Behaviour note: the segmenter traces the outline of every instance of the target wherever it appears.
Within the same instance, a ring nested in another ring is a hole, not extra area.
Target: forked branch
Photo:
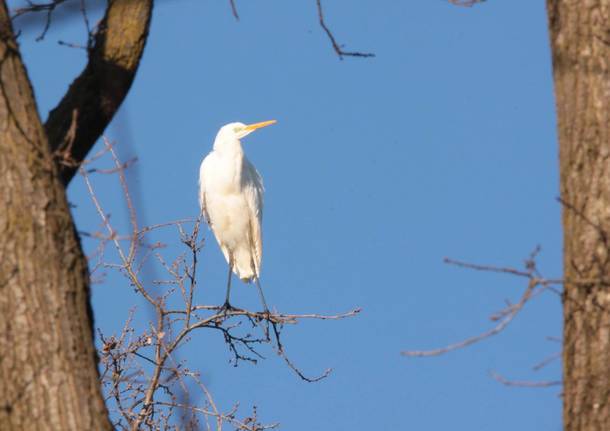
[[[356,51],[346,51],[343,49],[343,45],[340,45],[335,38],[333,34],[329,28],[326,23],[322,5],[321,0],[316,0],[319,23],[322,28],[327,35],[330,41],[335,52],[339,57],[341,59],[346,56],[357,57],[362,57],[366,58],[375,56],[375,54],[371,53]]]
[[[411,350],[403,351],[401,355],[413,357],[435,356],[439,355],[463,348],[496,335],[503,331],[511,322],[523,308],[528,301],[547,290],[553,290],[555,286],[560,286],[563,280],[557,279],[549,279],[542,277],[537,268],[535,259],[540,250],[538,246],[526,260],[523,269],[485,265],[474,264],[446,258],[444,263],[460,267],[479,271],[501,273],[527,279],[528,283],[518,302],[514,304],[510,304],[501,310],[495,313],[491,317],[491,321],[499,321],[494,327],[482,333],[448,345],[440,348],[429,350]]]

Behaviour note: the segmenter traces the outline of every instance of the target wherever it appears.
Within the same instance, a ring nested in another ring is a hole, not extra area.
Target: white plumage
[[[215,139],[213,149],[205,158],[201,164],[199,181],[200,189],[199,197],[201,210],[210,226],[229,265],[229,275],[227,301],[229,296],[231,271],[235,272],[243,281],[259,280],[262,255],[262,240],[261,229],[263,206],[263,183],[260,174],[244,154],[240,139],[257,129],[273,124],[273,120],[249,125],[241,123],[230,123],[220,129]]]

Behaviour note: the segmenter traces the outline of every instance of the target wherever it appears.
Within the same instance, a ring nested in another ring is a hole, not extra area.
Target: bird
[[[265,312],[269,311],[260,284],[260,274],[262,255],[262,235],[261,228],[263,212],[263,199],[264,189],[262,177],[245,155],[240,140],[256,130],[275,124],[277,120],[270,120],[247,125],[240,122],[229,123],[220,128],[215,138],[212,151],[202,160],[199,175],[199,200],[201,213],[211,229],[229,266],[226,297],[223,309],[232,308],[229,302],[232,274],[234,273],[244,282],[255,282]]]

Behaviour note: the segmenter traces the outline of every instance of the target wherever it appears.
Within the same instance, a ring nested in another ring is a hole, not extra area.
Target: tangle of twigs
[[[226,423],[239,430],[254,431],[275,428],[278,424],[264,424],[259,421],[255,407],[250,416],[240,419],[237,415],[237,404],[224,412],[217,406],[210,392],[202,381],[200,372],[189,369],[187,363],[178,359],[177,350],[189,342],[198,331],[207,330],[220,334],[235,366],[242,362],[256,363],[263,358],[262,349],[268,344],[302,380],[313,383],[328,376],[331,370],[327,369],[317,376],[309,376],[298,368],[288,356],[281,338],[285,327],[306,319],[335,320],[355,316],[361,309],[333,315],[280,313],[276,311],[258,311],[196,302],[198,255],[205,243],[200,237],[200,219],[186,219],[144,227],[138,227],[136,213],[125,178],[125,170],[131,165],[120,161],[111,143],[104,139],[104,149],[81,166],[79,171],[101,221],[102,230],[95,232],[81,232],[83,236],[99,242],[90,258],[92,274],[109,269],[119,271],[127,280],[129,284],[149,305],[154,312],[148,326],[142,330],[135,330],[134,317],[135,309],[131,311],[120,335],[107,335],[99,329],[101,375],[106,401],[115,416],[114,427],[121,430],[160,429],[175,429],[176,422],[180,423],[179,429],[190,430],[199,429],[202,419],[210,430],[212,423],[218,431]],[[114,228],[95,191],[91,178],[92,174],[117,175],[129,212],[130,234],[121,234]],[[163,245],[158,243],[146,244],[145,236],[154,230],[175,228],[185,251],[172,261],[167,261],[160,252]],[[157,289],[142,282],[141,271],[147,259],[155,259],[166,274],[165,278],[153,281]],[[109,154],[114,164],[111,168],[93,168],[91,159],[98,161]],[[110,262],[107,256],[106,245],[112,245],[118,261]],[[197,396],[191,392],[194,385],[203,396],[203,402],[196,403]],[[191,225],[193,229],[187,230],[185,225]]]

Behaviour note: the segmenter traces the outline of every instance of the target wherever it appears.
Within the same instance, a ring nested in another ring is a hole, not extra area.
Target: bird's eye
[[[241,128],[239,127],[235,127],[234,129],[234,133],[239,133],[241,130]]]

